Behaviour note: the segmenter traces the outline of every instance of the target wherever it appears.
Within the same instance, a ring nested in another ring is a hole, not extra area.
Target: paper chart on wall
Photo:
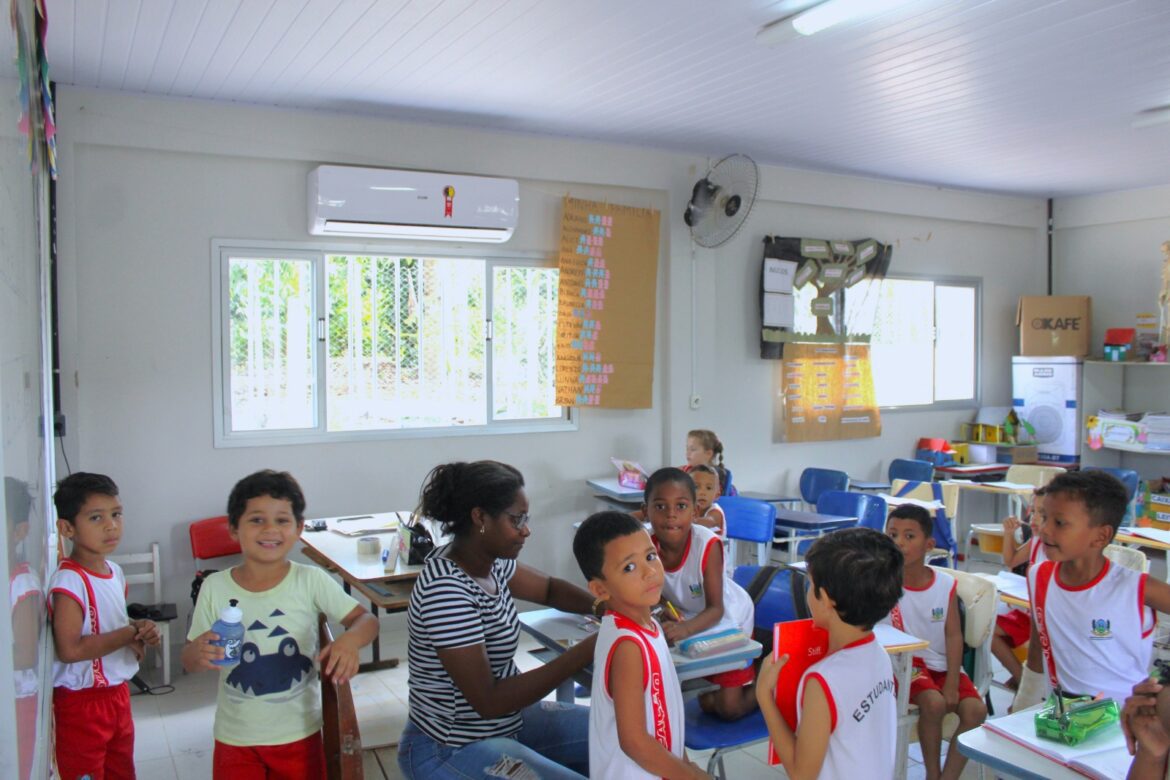
[[[614,408],[649,408],[652,404],[653,357],[660,212],[656,210],[566,198],[564,202],[559,255],[559,296],[556,362],[556,404],[564,406],[590,406]]]
[[[791,442],[836,440],[879,436],[881,432],[880,416],[874,395],[868,344],[813,344],[797,343],[788,345],[782,366],[780,394],[783,400],[784,440]]]

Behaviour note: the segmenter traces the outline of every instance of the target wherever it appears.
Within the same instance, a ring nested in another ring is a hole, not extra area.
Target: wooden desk
[[[797,559],[800,541],[819,536],[826,532],[854,526],[858,523],[858,517],[852,517],[794,510],[778,507],[776,513],[775,530],[777,534],[776,542],[787,542],[789,561],[794,563]]]
[[[332,529],[353,530],[376,529],[409,516],[408,512],[394,513],[376,513],[360,520],[337,518],[324,518],[327,530],[314,532],[306,531],[302,534],[302,553],[311,561],[340,576],[347,594],[355,589],[370,602],[372,614],[377,618],[381,609],[388,613],[401,612],[407,610],[411,589],[423,567],[406,565],[404,556],[400,556],[393,571],[387,573],[379,555],[359,555],[357,549],[358,537],[343,536]],[[372,661],[361,665],[360,672],[396,667],[399,659],[382,659],[380,655],[380,638],[376,637],[371,645]],[[381,539],[382,549],[398,549],[398,533],[384,532],[367,534]]]
[[[1146,547],[1164,551],[1170,550],[1170,532],[1149,528],[1143,528],[1137,529],[1124,527],[1119,529],[1114,538],[1115,543]]]

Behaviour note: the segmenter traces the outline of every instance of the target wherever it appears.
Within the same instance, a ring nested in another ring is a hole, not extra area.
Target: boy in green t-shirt
[[[289,473],[263,470],[238,481],[227,502],[230,533],[240,542],[243,564],[209,576],[202,585],[181,659],[186,671],[218,670],[220,675],[214,731],[213,777],[227,779],[275,776],[325,777],[319,686],[313,660],[320,661],[322,672],[340,683],[357,674],[359,649],[376,638],[379,623],[322,569],[290,562],[287,558],[303,531],[305,500],[297,481]],[[224,648],[211,643],[220,638],[210,629],[220,613],[234,599],[242,612],[245,631],[238,664],[220,668],[214,662],[224,657]],[[348,630],[332,644],[318,652],[317,614],[321,612]]]

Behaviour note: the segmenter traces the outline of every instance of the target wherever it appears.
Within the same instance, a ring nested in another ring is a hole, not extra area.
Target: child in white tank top
[[[891,662],[872,632],[873,625],[894,607],[902,593],[902,555],[890,538],[869,528],[850,528],[819,537],[806,554],[808,578],[807,600],[814,623],[829,633],[829,655],[806,670],[797,689],[797,722],[794,728],[784,720],[776,701],[776,679],[788,656],[765,659],[757,681],[756,696],[775,750],[789,776],[816,777],[825,780],[852,780],[856,778],[890,778],[894,776],[897,723],[896,697]]]
[[[653,537],[665,571],[663,597],[676,618],[665,622],[663,627],[670,644],[715,628],[737,628],[750,636],[754,623],[754,606],[747,593],[724,572],[722,544],[711,529],[695,524],[696,502],[695,483],[688,474],[672,467],[655,471],[647,481],[644,510],[652,525]],[[749,667],[707,677],[720,689],[700,696],[700,703],[704,710],[726,720],[738,719],[757,708],[751,687],[755,670]]]
[[[958,780],[967,760],[955,744],[959,735],[978,726],[986,719],[987,709],[980,694],[962,669],[963,641],[954,576],[926,565],[926,557],[935,546],[933,535],[934,522],[931,513],[919,506],[905,503],[891,510],[885,531],[903,553],[903,595],[884,622],[929,642],[928,647],[914,654],[914,670],[908,698],[919,710],[917,729],[927,776]],[[959,723],[952,736],[945,764],[941,760],[942,720],[949,711],[958,714]]]
[[[639,522],[624,513],[609,511],[590,516],[579,528],[573,541],[574,554],[588,582],[589,590],[607,606],[595,648],[589,731],[589,771],[591,777],[648,780],[659,777],[706,779],[707,775],[686,759],[684,744],[684,715],[681,690],[661,625],[649,613],[662,596],[663,570],[653,543]]]
[[[1048,483],[1044,498],[1045,522],[1040,535],[1046,562],[1034,563],[1028,573],[1033,624],[1028,659],[1012,709],[1021,709],[1044,699],[1048,686],[1059,684],[1068,694],[1105,694],[1122,700],[1149,672],[1155,611],[1170,612],[1170,585],[1111,563],[1103,554],[1124,517],[1129,495],[1120,481],[1105,472],[1090,470],[1060,474]]]

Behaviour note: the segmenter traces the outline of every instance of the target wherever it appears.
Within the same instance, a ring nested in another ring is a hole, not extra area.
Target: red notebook
[[[777,705],[788,726],[795,731],[797,720],[797,707],[798,687],[801,677],[808,668],[825,657],[828,652],[829,640],[827,631],[814,625],[811,619],[775,623],[773,631],[773,657],[777,659],[785,653],[790,657],[779,673],[775,692]],[[780,763],[773,744],[769,740],[769,763],[773,765]]]

